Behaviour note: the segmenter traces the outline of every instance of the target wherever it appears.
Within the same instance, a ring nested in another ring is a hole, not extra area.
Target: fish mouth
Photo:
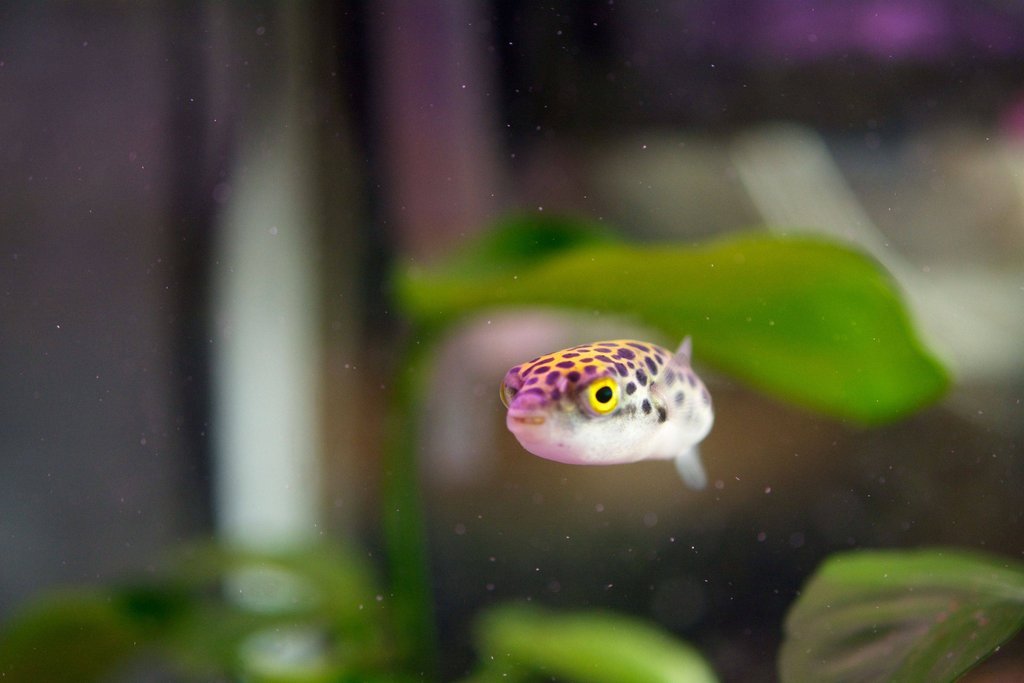
[[[543,425],[546,417],[533,415],[525,415],[519,416],[513,415],[509,415],[509,419],[517,424],[532,425]]]

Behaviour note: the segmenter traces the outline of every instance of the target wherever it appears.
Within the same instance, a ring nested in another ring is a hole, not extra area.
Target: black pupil
[[[613,393],[612,389],[608,386],[604,386],[597,390],[595,394],[596,400],[601,403],[607,403],[612,399]]]

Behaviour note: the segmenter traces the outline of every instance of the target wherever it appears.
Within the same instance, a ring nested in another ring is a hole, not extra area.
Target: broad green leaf
[[[711,668],[698,652],[690,646],[645,623],[632,618],[602,612],[559,614],[537,608],[510,606],[490,610],[479,623],[477,637],[480,659],[486,665],[476,680],[518,680],[530,674],[540,674],[578,683],[713,683],[717,680]]]
[[[845,554],[828,560],[807,585],[786,619],[786,638],[781,651],[780,674],[784,683],[898,682],[903,683],[952,681],[986,657],[1024,625],[1024,564],[964,552],[931,550],[910,552],[860,552]]]
[[[785,237],[763,233],[741,235],[697,246],[639,246],[612,242],[603,232],[585,239],[577,223],[567,227],[553,220],[538,225],[522,220],[504,226],[459,254],[451,264],[429,269],[409,267],[397,275],[398,298],[411,318],[424,325],[444,325],[467,314],[492,307],[562,307],[624,316],[664,332],[668,344],[693,334],[697,363],[706,363],[781,398],[840,417],[873,424],[895,419],[937,399],[949,384],[945,369],[921,344],[891,278],[867,255],[835,242],[805,237]]]

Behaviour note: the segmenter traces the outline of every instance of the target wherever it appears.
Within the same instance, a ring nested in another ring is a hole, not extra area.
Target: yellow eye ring
[[[619,393],[617,384],[612,378],[604,378],[595,381],[588,385],[586,391],[586,395],[589,409],[593,412],[599,415],[606,415],[614,411],[618,404],[619,400]]]

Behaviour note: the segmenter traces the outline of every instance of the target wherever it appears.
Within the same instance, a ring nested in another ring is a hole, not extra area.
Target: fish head
[[[640,394],[627,395],[624,390],[624,380],[619,375],[614,362],[594,359],[592,354],[580,354],[570,350],[538,358],[509,370],[501,386],[501,398],[507,408],[506,425],[526,450],[540,457],[569,464],[596,464],[622,461],[620,454],[630,439],[635,437],[636,425],[630,418],[635,415]]]

